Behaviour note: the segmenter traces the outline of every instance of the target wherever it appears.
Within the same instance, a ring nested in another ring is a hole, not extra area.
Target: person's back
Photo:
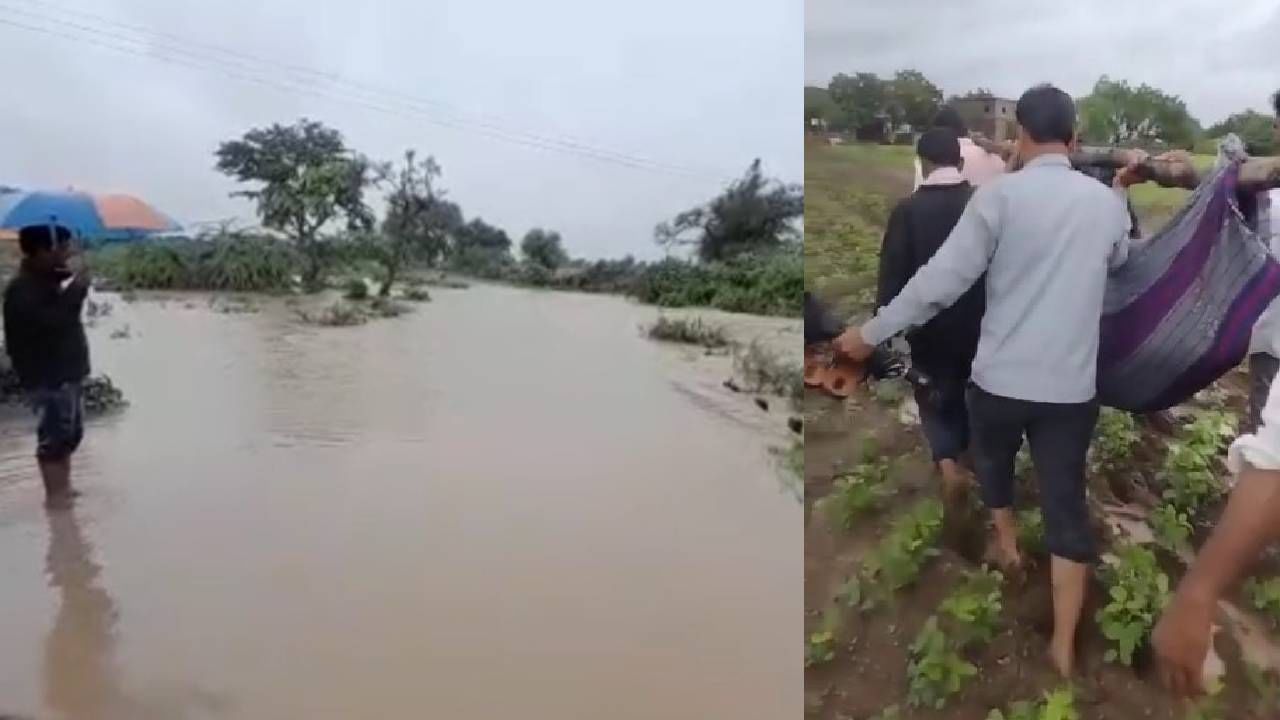
[[[1014,506],[1016,456],[1025,441],[1029,444],[1038,486],[1050,566],[1055,620],[1048,653],[1061,674],[1069,677],[1074,669],[1076,628],[1082,612],[1089,564],[1098,560],[1085,492],[1086,458],[1098,416],[1096,368],[1102,310],[1108,267],[1121,264],[1127,256],[1129,220],[1124,200],[1093,179],[1073,170],[1067,156],[1075,137],[1075,106],[1067,93],[1046,84],[1029,89],[1017,102],[1020,157],[1028,160],[1021,171],[998,178],[975,192],[955,229],[935,255],[874,319],[838,338],[837,346],[855,360],[869,356],[875,346],[908,328],[922,324],[959,299],[985,271],[987,302],[968,395],[974,460],[984,505],[990,510],[995,531],[990,559],[1014,573],[1022,566]],[[1116,178],[1119,186],[1130,184],[1136,174],[1128,167]]]
[[[1096,394],[1096,368],[1100,318],[1108,265],[1123,262],[1125,245],[1117,245],[1117,231],[1127,232],[1128,216],[1124,202],[1107,187],[1073,170],[1066,155],[1045,155],[1032,160],[1023,170],[1001,177],[976,192],[970,206],[975,219],[990,228],[997,237],[986,275],[987,306],[973,372],[975,383],[992,393],[1043,402],[1073,403],[1089,400]]]
[[[892,212],[882,251],[877,306],[887,305],[918,270],[936,254],[962,215],[973,192],[972,186],[952,167],[930,173],[925,183],[911,195],[901,201]],[[926,366],[947,363],[962,363],[966,375],[976,353],[985,298],[985,288],[980,280],[950,307],[940,312],[923,326],[909,332],[907,336],[915,364]]]

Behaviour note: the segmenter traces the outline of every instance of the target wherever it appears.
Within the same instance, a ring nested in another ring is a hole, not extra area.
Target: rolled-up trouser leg
[[[1096,550],[1088,513],[1085,488],[1087,454],[1100,409],[1095,401],[1076,404],[1034,403],[1027,427],[1027,435],[1038,482],[1045,527],[1045,545],[1051,554],[1078,563],[1090,563],[1096,561]]]

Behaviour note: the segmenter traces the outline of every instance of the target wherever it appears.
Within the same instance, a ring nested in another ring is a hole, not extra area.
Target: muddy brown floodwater
[[[92,422],[75,470],[84,495],[71,512],[46,515],[32,465],[31,420],[11,409],[0,431],[0,712],[43,718],[572,718],[759,719],[794,716],[801,708],[802,510],[785,488],[759,428],[695,401],[707,379],[636,330],[653,312],[618,299],[477,286],[462,291],[434,290],[435,301],[407,316],[343,329],[302,327],[280,300],[263,300],[257,314],[220,314],[201,296],[121,303],[91,331],[96,369],[110,374],[133,404],[126,411]],[[131,338],[109,337],[127,324]]]

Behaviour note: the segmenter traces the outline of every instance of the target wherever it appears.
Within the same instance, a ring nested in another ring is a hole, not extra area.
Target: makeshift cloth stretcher
[[[1239,364],[1245,357],[1254,323],[1280,291],[1280,266],[1250,226],[1237,193],[1243,153],[1224,146],[1218,168],[1189,196],[1187,204],[1161,231],[1145,241],[1133,241],[1127,262],[1109,277],[1104,303],[1098,359],[1098,399],[1103,405],[1134,412],[1154,412],[1182,403]]]

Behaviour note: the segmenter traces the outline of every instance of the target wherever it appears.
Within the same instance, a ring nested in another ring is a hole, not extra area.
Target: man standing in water
[[[967,482],[958,460],[968,447],[970,434],[965,394],[974,355],[977,349],[986,291],[979,279],[955,303],[922,326],[907,334],[913,365],[931,380],[929,391],[916,390],[922,427],[934,460],[942,476],[944,497],[952,508],[961,497]],[[921,267],[938,251],[959,220],[974,189],[962,173],[968,162],[962,157],[962,146],[952,128],[938,126],[922,134],[917,144],[917,156],[925,178],[916,191],[895,206],[888,221],[881,249],[876,306],[885,307],[898,295]]]
[[[63,226],[43,225],[21,228],[18,238],[23,258],[18,273],[7,286],[4,297],[4,331],[6,350],[39,418],[37,432],[37,459],[49,506],[65,505],[75,494],[70,483],[71,457],[83,438],[83,406],[82,383],[89,373],[89,350],[80,314],[90,286],[86,274],[73,274],[67,267],[71,232]]]
[[[968,398],[976,469],[985,505],[990,509],[996,529],[993,553],[1004,568],[1017,572],[1021,566],[1013,508],[1014,462],[1025,435],[1028,440],[1038,480],[1051,563],[1055,629],[1049,647],[1050,660],[1064,677],[1074,672],[1075,634],[1083,606],[1088,566],[1097,559],[1085,499],[1085,459],[1099,411],[1096,399],[1096,371],[1101,315],[1107,272],[1127,259],[1130,222],[1124,200],[1118,193],[1072,169],[1068,154],[1075,135],[1075,106],[1069,95],[1054,86],[1042,85],[1029,90],[1017,101],[1018,150],[1023,169],[998,177],[976,191],[951,235],[895,298],[862,327],[849,329],[836,341],[839,348],[857,360],[868,358],[874,347],[913,326],[920,326],[954,303],[985,273],[986,304]],[[1137,180],[1132,173],[1118,173],[1118,187]]]

